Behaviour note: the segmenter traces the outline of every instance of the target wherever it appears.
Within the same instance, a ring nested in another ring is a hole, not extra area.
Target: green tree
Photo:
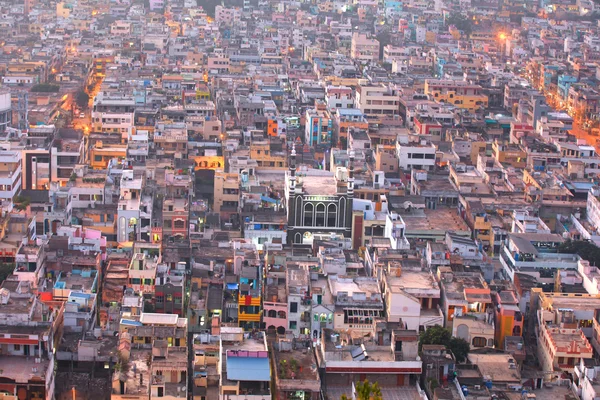
[[[600,248],[595,245],[591,242],[587,241],[578,241],[568,240],[561,244],[558,248],[559,252],[563,253],[576,254],[580,256],[583,259],[588,261],[592,264],[597,266],[600,265]]]
[[[27,208],[30,204],[30,199],[27,197],[19,195],[18,195],[13,198],[13,202],[14,208],[15,208],[20,211],[26,210]]]
[[[52,92],[54,93],[59,92],[60,88],[60,86],[46,83],[41,83],[43,84],[37,84],[33,86],[32,85],[31,92],[41,92],[48,93]]]
[[[437,325],[432,327],[421,333],[419,340],[419,350],[422,350],[422,345],[427,344],[444,345],[453,353],[458,363],[465,361],[470,349],[469,343],[463,339],[453,337],[450,330]]]
[[[446,21],[446,27],[453,25],[459,30],[464,32],[468,37],[472,31],[472,21],[467,17],[460,13],[455,12],[450,15]]]
[[[377,382],[371,383],[367,380],[361,382],[357,382],[355,386],[357,395],[357,400],[383,400],[381,390]],[[344,393],[340,400],[350,400]]]
[[[82,89],[76,93],[75,97],[75,101],[78,107],[82,109],[84,109],[88,107],[90,96]]]
[[[14,264],[10,263],[0,263],[0,283],[2,283],[9,275],[13,273],[15,267]]]

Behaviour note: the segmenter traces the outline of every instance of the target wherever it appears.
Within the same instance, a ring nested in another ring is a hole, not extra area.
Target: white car
[[[86,116],[84,112],[82,112],[79,114],[79,118],[85,118],[85,116]]]

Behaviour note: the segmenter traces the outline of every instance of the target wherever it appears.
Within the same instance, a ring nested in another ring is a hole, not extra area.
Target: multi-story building
[[[573,373],[576,365],[580,364],[580,360],[593,358],[594,350],[592,346],[577,323],[573,310],[558,309],[551,311],[542,309],[537,311],[536,316],[536,321],[538,336],[538,358],[545,377],[554,377],[558,371]]]
[[[519,301],[515,292],[513,291],[503,291],[495,294],[495,298],[493,299],[496,305],[495,311],[496,329],[496,345],[500,348],[504,348],[505,344],[505,339],[508,337],[517,337],[522,336],[524,325],[524,317],[519,307]]]
[[[287,288],[286,284],[287,274],[285,255],[272,254],[270,251],[266,256],[266,272],[263,301],[263,309],[264,309],[262,321],[265,328],[269,331],[275,331],[280,334],[284,334],[288,329],[288,320],[289,308],[287,296]]]
[[[220,381],[219,400],[237,400],[252,395],[253,400],[272,400],[270,387],[271,379],[271,369],[269,353],[265,335],[261,332],[245,338],[243,328],[221,327],[219,331],[221,337],[220,364]]]
[[[484,110],[488,105],[488,97],[483,92],[483,88],[478,85],[473,85],[464,81],[452,80],[428,80],[425,81],[424,92],[436,101],[455,105],[456,107],[466,109],[472,111],[477,111]]]
[[[0,150],[0,202],[11,200],[18,194],[20,193],[22,186],[22,173],[21,152],[14,150]]]
[[[325,99],[327,107],[330,111],[334,109],[345,109],[354,108],[354,101],[353,92],[352,88],[345,86],[332,86],[330,85],[326,87],[326,95]]]
[[[158,259],[151,258],[141,253],[135,253],[132,258],[129,266],[128,275],[128,287],[132,288],[137,293],[143,293],[148,298],[155,296],[155,288],[158,264]]]
[[[433,171],[435,167],[437,150],[434,144],[427,142],[415,142],[411,143],[407,141],[398,141],[396,145],[396,153],[400,168],[407,172],[413,169],[429,171]]]
[[[354,153],[350,152],[350,167],[347,182],[347,190],[338,189],[338,183],[333,173],[321,170],[301,169],[296,177],[296,153],[294,148],[291,154],[290,168],[285,177],[285,197],[287,208],[287,223],[288,227],[287,236],[288,243],[303,243],[304,238],[310,238],[314,233],[323,232],[333,232],[342,234],[346,237],[351,237],[352,221],[352,208],[354,193]]]
[[[494,345],[493,312],[493,307],[491,297],[491,293],[489,287],[479,272],[453,272],[450,266],[438,266],[437,277],[441,287],[441,304],[445,317],[445,326],[454,330],[459,336],[468,340],[470,335],[468,329],[464,331],[459,325],[464,323],[464,320],[458,324],[454,321],[458,317],[468,315],[471,319],[485,323],[491,327],[491,342],[490,347]],[[472,341],[468,342],[473,345]]]
[[[120,96],[107,92],[100,92],[94,99],[94,106],[92,112],[92,129],[96,132],[101,132],[115,135],[120,138],[122,143],[126,143],[133,133],[135,104],[135,99],[130,96]]]
[[[227,221],[234,215],[238,213],[239,209],[240,195],[240,175],[236,173],[227,173],[219,169],[215,171],[214,182],[214,201],[213,210],[221,215],[221,219]]]
[[[8,279],[4,281],[0,290],[0,328],[3,334],[0,338],[0,363],[3,367],[0,371],[0,378],[3,382],[2,391],[7,398],[14,399],[20,397],[42,399],[53,399],[55,395],[56,344],[61,340],[63,328],[63,316],[64,306],[52,307],[43,303],[31,290],[30,284],[25,281]]]
[[[60,186],[65,186],[73,174],[75,166],[86,159],[85,155],[84,141],[80,134],[68,132],[68,133],[58,131],[61,134],[53,140],[51,147],[50,162],[50,178],[52,182],[60,182]],[[32,157],[32,168],[31,172],[32,178],[32,189],[45,186],[46,182],[40,179],[40,172],[39,168],[43,162],[42,157],[36,155],[35,159]]]
[[[189,203],[187,198],[172,198],[163,200],[162,219],[162,223],[163,237],[166,238],[172,237],[187,238],[189,231]]]
[[[319,400],[321,396],[321,383],[318,370],[312,366],[316,364],[314,353],[310,349],[298,342],[288,339],[277,341],[271,350],[272,358],[274,367],[274,399],[279,400],[286,400],[294,397],[301,396],[300,398],[307,400]]]
[[[324,103],[316,103],[316,109],[307,109],[305,117],[306,121],[305,124],[305,142],[310,146],[321,144],[328,146],[332,145],[333,131],[333,121]]]
[[[399,114],[400,94],[394,89],[381,85],[370,84],[368,81],[362,80],[356,88],[355,101],[355,108],[360,109],[368,119],[374,119],[397,118]]]
[[[388,390],[396,395],[404,395],[409,398],[418,396],[414,386],[422,370],[422,362],[418,356],[418,335],[416,331],[397,329],[392,330],[378,329],[373,340],[361,340],[359,344],[355,342],[342,330],[325,330],[322,341],[316,348],[317,367],[323,372],[322,377],[329,396],[335,399],[340,393],[349,392],[353,383],[359,380],[368,380],[372,383],[377,382],[384,392]]]
[[[368,131],[369,127],[368,121],[360,110],[351,108],[338,108],[335,113],[334,118],[334,137],[339,147],[343,149],[347,147],[348,141],[348,136],[351,129],[356,129],[364,131]]]
[[[401,322],[405,329],[422,331],[432,326],[443,324],[444,316],[440,309],[440,287],[430,270],[421,267],[420,259],[410,258],[405,258],[394,261],[388,261],[387,265],[382,267],[384,271],[381,275],[383,291],[386,305],[387,321],[392,322]]]
[[[286,279],[288,310],[288,330],[293,333],[297,338],[300,335],[305,338],[310,337],[311,317],[310,277],[308,269],[303,265],[296,267],[288,264],[286,272]]]
[[[239,326],[245,330],[259,329],[262,312],[262,305],[261,301],[262,295],[262,284],[261,267],[254,265],[241,266],[239,272],[238,293],[237,306],[238,304],[237,317]]]
[[[329,287],[335,303],[336,309],[333,317],[334,329],[351,329],[355,331],[367,332],[373,329],[373,324],[379,319],[384,318],[384,307],[382,294],[376,279],[365,277],[358,277],[354,278],[335,275],[329,275],[328,278]]]
[[[149,241],[151,230],[150,222],[152,217],[152,196],[142,195],[142,189],[145,176],[142,171],[132,170],[124,170],[120,180],[120,190],[119,199],[117,207],[117,240],[119,243],[142,240],[143,239]]]
[[[154,295],[154,302],[155,312],[167,314],[176,314],[182,318],[184,315],[184,308],[186,284],[186,278],[185,271],[181,269],[173,269],[164,264],[157,265]]]
[[[155,144],[157,155],[176,159],[187,158],[188,134],[184,123],[169,125],[165,125],[155,131],[153,140]]]
[[[380,44],[378,40],[370,37],[366,34],[354,32],[352,36],[351,47],[351,57],[355,60],[364,63],[371,62],[369,61],[376,62],[379,58]]]

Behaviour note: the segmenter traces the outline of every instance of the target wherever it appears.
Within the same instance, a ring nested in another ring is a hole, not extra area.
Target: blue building
[[[567,100],[568,96],[569,89],[573,83],[577,83],[578,79],[576,77],[564,74],[558,77],[558,81],[557,85],[558,89],[558,94],[563,100]]]

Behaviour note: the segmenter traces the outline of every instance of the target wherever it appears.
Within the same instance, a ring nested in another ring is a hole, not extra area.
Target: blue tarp
[[[227,357],[227,379],[234,381],[250,381],[269,382],[271,378],[270,375],[270,371],[269,358],[241,357]]]
[[[279,203],[279,200],[273,199],[269,197],[265,196],[261,196],[261,200],[267,202],[275,204]]]
[[[237,290],[239,286],[238,283],[227,283],[227,289],[230,290]]]

